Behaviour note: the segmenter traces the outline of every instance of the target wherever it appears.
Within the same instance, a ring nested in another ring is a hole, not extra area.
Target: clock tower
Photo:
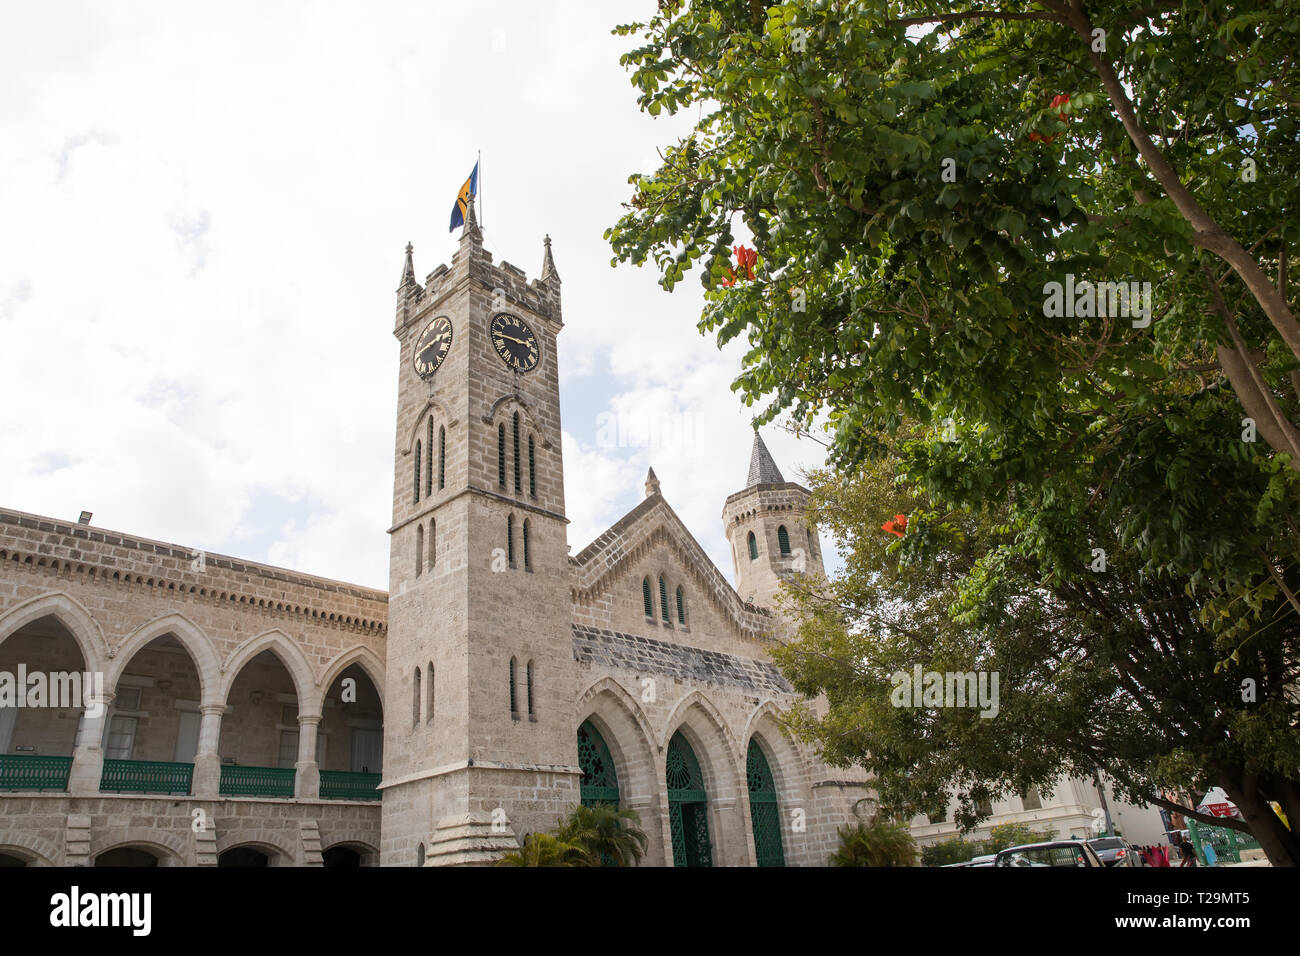
[[[552,826],[580,797],[572,708],[575,694],[556,341],[562,327],[561,288],[547,238],[540,277],[529,282],[521,269],[486,252],[472,204],[450,266],[440,265],[418,283],[409,244],[397,300],[395,335],[400,344],[390,562],[381,861],[384,865],[468,865],[489,863],[518,844],[524,833]]]

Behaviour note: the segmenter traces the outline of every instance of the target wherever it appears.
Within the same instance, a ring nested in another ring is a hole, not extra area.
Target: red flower
[[[1050,143],[1054,141],[1057,136],[1046,136],[1036,131],[1031,131],[1029,138],[1031,142],[1039,142]],[[1058,94],[1052,100],[1050,105],[1052,108],[1061,107],[1069,102],[1071,96],[1064,94]],[[1061,121],[1065,122],[1069,122],[1069,117],[1066,112],[1062,110],[1058,115]]]
[[[887,521],[881,526],[884,531],[895,535],[900,538],[904,536],[903,532],[907,529],[907,517],[902,514],[896,514],[892,519]]]
[[[743,273],[742,277],[751,280],[755,279],[754,267],[757,262],[757,252],[742,245],[738,245],[732,248],[736,256],[736,267]],[[728,272],[728,278],[722,280],[721,284],[725,287],[732,287],[738,279],[729,267]]]

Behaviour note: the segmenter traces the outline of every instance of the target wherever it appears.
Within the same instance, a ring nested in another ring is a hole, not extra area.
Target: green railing
[[[381,800],[381,795],[378,788],[382,775],[378,773],[369,773],[330,771],[320,771],[320,799],[372,801]]]
[[[186,795],[190,793],[194,765],[190,763],[104,759],[100,787],[101,792],[146,793],[177,795]]]
[[[220,786],[219,791],[222,796],[241,796],[290,798],[294,796],[295,770],[291,768],[277,768],[229,765],[223,765],[221,769]]]
[[[1250,834],[1232,829],[1204,824],[1194,820],[1188,820],[1188,827],[1193,847],[1201,864],[1206,864],[1203,846],[1208,842],[1214,847],[1217,860],[1223,862],[1240,863],[1242,851],[1260,849],[1260,845]]]
[[[29,755],[2,755],[0,759],[0,790],[22,790],[37,791],[44,790],[65,791],[72,763],[72,757]]]

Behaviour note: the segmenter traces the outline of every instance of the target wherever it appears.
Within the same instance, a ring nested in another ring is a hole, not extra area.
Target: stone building
[[[666,501],[651,470],[642,503],[575,555],[567,539],[556,340],[562,328],[561,283],[547,240],[539,279],[487,253],[472,208],[453,259],[417,281],[409,245],[397,297],[395,333],[400,346],[389,591],[383,592],[61,520],[0,509],[0,705],[7,685],[24,706],[0,706],[0,865],[457,865],[489,863],[577,803],[610,801],[639,812],[653,865],[823,865],[867,792],[861,774],[831,769],[781,731],[776,718],[795,698],[765,650],[787,625],[771,609],[783,576],[823,570],[820,546],[805,517],[806,490],[784,478],[757,434],[746,486],[726,500],[722,515],[737,570],[733,589]]]

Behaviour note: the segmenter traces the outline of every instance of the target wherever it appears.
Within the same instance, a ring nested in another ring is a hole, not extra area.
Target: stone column
[[[98,795],[103,769],[103,739],[109,712],[115,695],[111,693],[101,693],[85,692],[86,709],[83,716],[81,731],[75,746],[68,784],[68,794],[75,796]]]
[[[299,798],[314,799],[319,798],[320,776],[316,756],[318,733],[318,727],[322,719],[320,714],[309,715],[300,713],[298,718],[299,726],[299,753],[295,767],[296,771],[295,796]]]
[[[219,745],[222,717],[226,708],[224,705],[205,705],[200,708],[201,722],[192,783],[193,796],[210,799],[219,798],[220,776],[221,772],[219,752]]]

